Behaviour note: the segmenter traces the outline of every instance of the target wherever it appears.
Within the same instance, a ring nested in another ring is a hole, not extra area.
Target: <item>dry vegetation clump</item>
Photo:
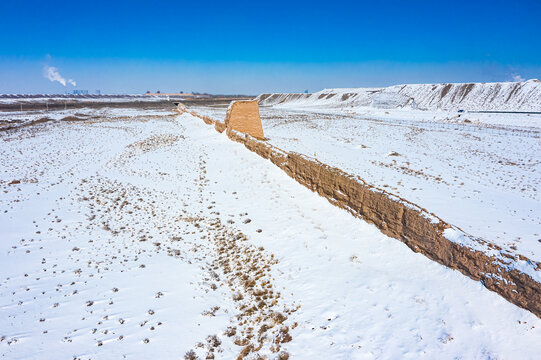
[[[199,359],[195,352],[193,350],[189,350],[189,351],[185,353],[184,358],[186,360],[195,360]]]
[[[128,147],[130,149],[136,149],[145,152],[156,150],[156,149],[173,145],[176,142],[181,138],[185,138],[181,135],[179,136],[171,134],[162,134],[160,135],[155,135],[144,140],[130,144]]]

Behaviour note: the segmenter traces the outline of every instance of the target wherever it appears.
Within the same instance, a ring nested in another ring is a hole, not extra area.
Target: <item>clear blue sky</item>
[[[272,91],[315,91],[328,87],[380,86],[401,83],[492,81],[541,77],[541,1],[393,1],[225,1],[100,1],[40,1],[0,0],[0,93],[56,93],[71,89],[99,89],[108,93],[139,93],[148,90],[254,94]],[[78,86],[51,81],[44,76],[44,67],[55,67],[62,78],[75,80]]]

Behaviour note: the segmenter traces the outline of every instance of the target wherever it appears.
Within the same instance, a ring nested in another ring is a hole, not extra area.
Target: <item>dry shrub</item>
[[[195,352],[193,350],[189,350],[189,351],[185,353],[184,358],[186,360],[197,360],[199,359]]]

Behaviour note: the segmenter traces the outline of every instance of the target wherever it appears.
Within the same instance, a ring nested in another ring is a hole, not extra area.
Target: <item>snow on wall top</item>
[[[541,83],[537,78],[523,82],[475,83],[433,84],[413,84],[397,85],[384,88],[355,88],[327,89],[311,94],[261,94],[255,99],[263,106],[306,107],[314,106],[321,107],[358,107],[369,106],[379,108],[399,108],[414,107],[419,109],[440,110],[503,111],[541,111]]]

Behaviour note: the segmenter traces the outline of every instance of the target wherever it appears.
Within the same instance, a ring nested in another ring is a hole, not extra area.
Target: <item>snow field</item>
[[[181,358],[190,350],[203,359],[211,353],[217,358],[229,359],[244,353],[253,358],[258,354],[272,359],[287,353],[293,358],[480,358],[536,358],[541,320],[490,292],[480,284],[412,252],[405,245],[380,233],[376,228],[352,216],[296,183],[279,169],[190,115],[145,119],[143,114],[135,119],[43,124],[3,134],[0,207],[2,235],[0,248],[0,319],[0,353],[6,358]]]

